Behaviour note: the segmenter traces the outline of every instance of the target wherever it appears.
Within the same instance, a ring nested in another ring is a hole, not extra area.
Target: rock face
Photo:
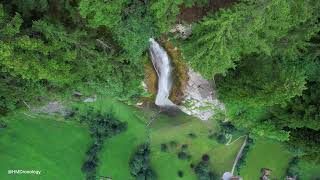
[[[170,30],[171,33],[178,33],[181,38],[183,39],[187,39],[192,33],[192,29],[191,25],[176,24],[175,27]]]
[[[46,104],[46,105],[36,108],[32,108],[31,111],[37,113],[41,113],[48,114],[52,115],[57,114],[64,116],[68,115],[70,112],[61,102],[57,101],[51,101]]]
[[[211,82],[203,78],[199,73],[195,72],[190,68],[188,70],[189,81],[188,79],[187,85],[183,93],[185,97],[182,103],[179,107],[182,111],[189,115],[191,115],[197,117],[202,120],[207,120],[213,116],[217,110],[224,110],[224,105],[216,98],[216,94],[214,90],[214,83],[213,81]]]

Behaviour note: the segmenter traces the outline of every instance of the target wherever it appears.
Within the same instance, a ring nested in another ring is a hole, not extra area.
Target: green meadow
[[[258,179],[261,175],[261,168],[267,168],[273,170],[270,177],[274,179],[284,179],[288,164],[293,157],[292,153],[287,150],[284,145],[278,142],[270,140],[264,139],[260,139],[256,141],[256,142],[248,153],[246,158],[246,162],[240,170],[240,175],[245,179]]]
[[[196,165],[204,154],[209,155],[213,172],[218,175],[231,170],[233,162],[243,142],[243,137],[228,146],[217,143],[215,139],[211,139],[207,136],[218,131],[218,124],[214,121],[201,121],[181,113],[170,115],[161,113],[146,130],[146,125],[151,116],[157,112],[153,110],[145,111],[113,100],[107,97],[99,97],[95,103],[74,103],[69,106],[76,107],[81,111],[85,111],[89,106],[104,112],[113,112],[116,118],[129,124],[127,131],[106,140],[99,156],[98,176],[111,177],[116,180],[133,179],[130,173],[129,162],[132,155],[138,145],[147,142],[148,136],[151,148],[151,165],[160,180],[169,180],[181,179],[178,175],[178,170],[183,172],[183,179],[190,180],[197,179],[191,166]],[[7,175],[7,169],[30,169],[41,170],[41,176],[32,175],[32,179],[43,179],[53,180],[61,178],[73,180],[85,179],[84,175],[81,171],[81,166],[84,160],[86,150],[92,142],[90,138],[86,127],[73,120],[65,120],[60,117],[54,117],[35,115],[28,116],[22,112],[10,115],[7,119],[8,127],[0,130],[0,161],[6,163],[0,163],[0,179],[30,179],[31,175]],[[257,141],[247,156],[246,163],[240,170],[240,175],[245,179],[255,179],[259,177],[261,168],[266,167],[273,170],[272,177],[277,178],[283,177],[288,163],[292,157],[280,143],[262,139]],[[187,160],[178,159],[178,155],[183,145],[187,146],[186,151],[192,156]],[[169,147],[167,152],[161,151],[161,144],[165,144]],[[194,137],[190,137],[190,133],[194,134]],[[174,146],[169,144],[175,142]]]
[[[37,116],[30,117],[21,112],[17,112],[5,120],[8,122],[8,127],[4,129],[0,129],[0,179],[5,180],[16,179],[20,180],[41,179],[46,179],[51,180],[64,178],[70,180],[77,180],[84,179],[84,175],[81,171],[81,166],[84,160],[86,151],[91,141],[87,128],[80,126],[78,122],[58,121],[53,117]],[[35,175],[8,175],[7,170],[18,170],[20,169],[27,170],[40,170],[41,174],[39,176]]]

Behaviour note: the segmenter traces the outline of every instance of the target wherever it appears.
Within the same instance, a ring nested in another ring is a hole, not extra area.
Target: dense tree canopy
[[[320,29],[319,23],[320,11],[320,1],[308,0],[289,1],[277,0],[268,1],[264,0],[252,1],[240,1],[240,2],[227,9],[223,9],[213,14],[210,14],[194,26],[192,36],[185,42],[180,43],[185,57],[193,68],[209,79],[215,78],[220,98],[225,104],[227,118],[233,122],[238,128],[247,129],[251,135],[257,137],[261,136],[268,137],[284,141],[289,139],[290,128],[298,128],[305,127],[318,129],[317,106],[314,102],[319,100],[316,93],[309,94],[314,89],[309,82],[318,80],[319,64],[319,40],[318,36]]]
[[[305,48],[308,44],[306,41],[319,30],[319,27],[314,25],[318,19],[319,13],[319,2],[314,0],[300,0],[296,1],[286,0],[266,0],[250,1],[241,2],[229,9],[218,11],[220,12],[208,16],[199,23],[195,25],[193,34],[188,43],[183,44],[184,53],[186,57],[190,62],[193,68],[201,73],[206,77],[210,79],[216,74],[225,74],[229,68],[236,68],[236,62],[241,60],[243,56],[255,54],[272,57],[276,55],[294,57],[299,54],[299,50]]]

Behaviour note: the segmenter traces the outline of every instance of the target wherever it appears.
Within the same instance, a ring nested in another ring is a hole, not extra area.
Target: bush
[[[298,163],[299,163],[299,159],[296,157],[295,157],[289,162],[288,167],[286,171],[286,175],[292,177],[298,177],[296,178],[300,179],[299,177],[301,176],[298,170],[299,170]]]
[[[80,122],[88,123],[91,137],[94,139],[94,144],[87,150],[86,155],[87,155],[86,160],[82,166],[82,170],[86,175],[86,179],[92,179],[92,180],[96,179],[96,169],[98,165],[98,153],[101,151],[103,143],[105,138],[111,138],[111,137],[124,131],[127,129],[127,124],[119,121],[110,113],[105,114],[100,112],[96,112],[95,112],[92,108],[88,109],[86,113],[80,117]]]
[[[182,178],[184,174],[183,175],[183,171],[179,170],[178,172],[178,176],[181,178]]]
[[[83,164],[81,170],[86,174],[86,178],[87,180],[92,179],[92,180],[95,179],[96,175],[96,169],[98,165],[98,160],[97,156],[88,156],[86,161]]]
[[[3,121],[0,120],[0,130],[2,128],[6,128],[7,126],[7,124]]]
[[[171,148],[176,148],[177,146],[177,142],[173,140],[169,142]]]
[[[129,163],[130,168],[130,172],[132,176],[133,176],[138,180],[155,180],[157,179],[155,173],[152,171],[149,160],[150,150],[149,145],[147,144],[143,144],[139,146],[138,147],[136,151],[131,159]]]
[[[202,157],[202,160],[205,161],[209,161],[210,158],[208,154],[204,154]]]
[[[191,163],[190,166],[190,168],[194,169],[193,168],[195,167],[193,163]]]
[[[162,152],[167,152],[168,151],[168,147],[167,144],[161,144],[160,146],[162,147],[160,147]]]
[[[217,142],[221,144],[225,144],[227,142],[227,138],[226,138],[225,134],[219,133],[221,134],[218,134],[216,138]]]
[[[235,130],[236,132],[236,127],[235,129],[234,125],[230,124],[232,123],[228,121],[226,122],[219,121],[219,125],[222,132],[220,133],[225,133],[232,134]]]
[[[202,161],[197,164],[197,165],[194,169],[195,173],[197,176],[199,180],[214,180],[215,178],[213,172],[211,170],[211,166],[210,168],[209,162],[205,161]]]
[[[191,155],[186,152],[182,151],[181,150],[178,154],[178,158],[182,160],[187,160],[191,159]]]
[[[183,144],[181,147],[182,152],[183,151],[186,151],[188,148],[188,144]]]
[[[189,133],[188,135],[189,137],[195,139],[193,138],[197,138],[197,135],[194,133]]]

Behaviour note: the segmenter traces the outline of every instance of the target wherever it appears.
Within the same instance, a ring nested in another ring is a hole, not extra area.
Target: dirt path
[[[233,175],[236,166],[238,162],[242,155],[243,150],[247,143],[247,136],[245,136],[245,139],[239,151],[238,152],[238,153],[234,161],[233,166],[231,172]],[[237,141],[239,139],[238,137]]]

